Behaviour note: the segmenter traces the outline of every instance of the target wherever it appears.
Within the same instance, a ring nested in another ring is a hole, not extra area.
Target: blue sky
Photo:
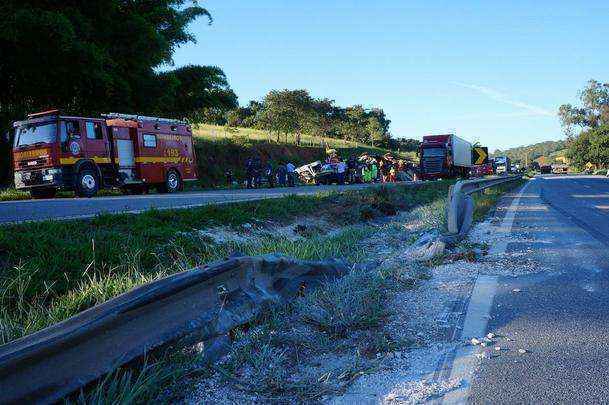
[[[191,64],[218,65],[224,70],[241,103],[245,104],[251,99],[261,99],[269,90],[307,88],[313,96],[333,98],[339,105],[362,104],[367,107],[381,106],[392,120],[391,131],[395,136],[420,139],[424,134],[451,131],[471,141],[479,141],[492,149],[509,147],[563,138],[556,112],[561,103],[577,103],[577,93],[591,77],[606,82],[609,65],[609,53],[606,46],[609,35],[609,2],[593,1],[319,1],[262,1],[210,0],[199,2],[212,13],[215,22],[210,26],[202,18],[189,27],[199,42],[179,47],[174,58],[176,66]]]

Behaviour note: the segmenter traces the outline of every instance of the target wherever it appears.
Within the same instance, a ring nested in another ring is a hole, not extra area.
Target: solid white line
[[[487,326],[493,300],[497,287],[497,276],[482,276],[478,277],[468,305],[468,308],[460,340],[464,341],[473,337],[481,338],[485,333]],[[475,355],[481,352],[480,346],[476,346],[467,345],[459,348],[456,353],[453,362],[449,381],[460,381],[459,388],[449,392],[444,397],[443,404],[462,404],[466,403],[468,398],[473,375],[478,363],[478,359]]]
[[[517,209],[521,198],[524,193],[528,187],[536,179],[527,182],[523,187],[517,196],[513,200],[500,225],[498,232],[499,234],[503,234],[507,237],[511,232]],[[489,249],[489,255],[500,255],[504,254],[507,248],[508,243],[505,239],[498,242]]]

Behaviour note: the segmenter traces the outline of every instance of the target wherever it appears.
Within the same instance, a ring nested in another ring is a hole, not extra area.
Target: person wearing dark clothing
[[[268,184],[269,187],[272,188],[275,186],[275,181],[273,168],[271,164],[272,163],[268,163],[265,168],[265,174]]]
[[[347,180],[350,184],[354,184],[356,182],[357,162],[354,156],[350,156],[347,162]]]
[[[232,186],[233,180],[233,173],[231,169],[227,169],[225,173],[227,185],[230,188]]]
[[[285,187],[287,183],[287,173],[285,165],[282,164],[278,166],[277,171],[277,180],[280,187]]]
[[[253,179],[254,187],[259,188],[261,184],[262,168],[261,164],[261,160],[259,156],[256,156],[253,160]]]
[[[246,186],[248,189],[253,187],[254,186],[253,182],[254,178],[254,173],[253,160],[252,158],[248,158],[245,163],[246,169]]]
[[[295,172],[295,166],[290,162],[289,161],[286,165],[287,176],[288,184],[289,187],[294,187],[295,185],[295,177],[296,173]]]

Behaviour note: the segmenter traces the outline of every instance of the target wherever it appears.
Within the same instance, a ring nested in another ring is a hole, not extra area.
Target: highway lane
[[[609,179],[589,176],[552,176],[536,179],[528,186],[516,208],[511,233],[525,236],[525,241],[507,243],[507,252],[517,256],[521,254],[539,263],[547,271],[537,274],[515,277],[498,277],[498,289],[494,298],[487,330],[500,336],[497,344],[503,347],[498,356],[482,361],[470,388],[469,402],[476,404],[499,403],[606,403],[609,396],[609,385],[606,380],[609,363],[609,204]],[[522,355],[517,349],[524,349],[528,352]]]
[[[320,192],[352,190],[377,186],[379,185],[350,185],[304,186],[289,188],[274,188],[202,191],[198,192],[187,192],[171,194],[130,195],[110,197],[87,198],[63,198],[40,200],[28,200],[0,202],[0,224],[29,221],[54,220],[91,217],[103,213],[116,213],[139,212],[151,209],[185,208],[204,205],[275,198],[293,194],[300,195],[313,195]],[[412,182],[404,182],[403,184],[415,184]]]

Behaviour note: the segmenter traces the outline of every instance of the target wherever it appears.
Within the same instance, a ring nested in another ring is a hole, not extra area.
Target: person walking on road
[[[295,166],[290,162],[289,161],[286,165],[287,178],[289,187],[294,187],[295,185]]]

